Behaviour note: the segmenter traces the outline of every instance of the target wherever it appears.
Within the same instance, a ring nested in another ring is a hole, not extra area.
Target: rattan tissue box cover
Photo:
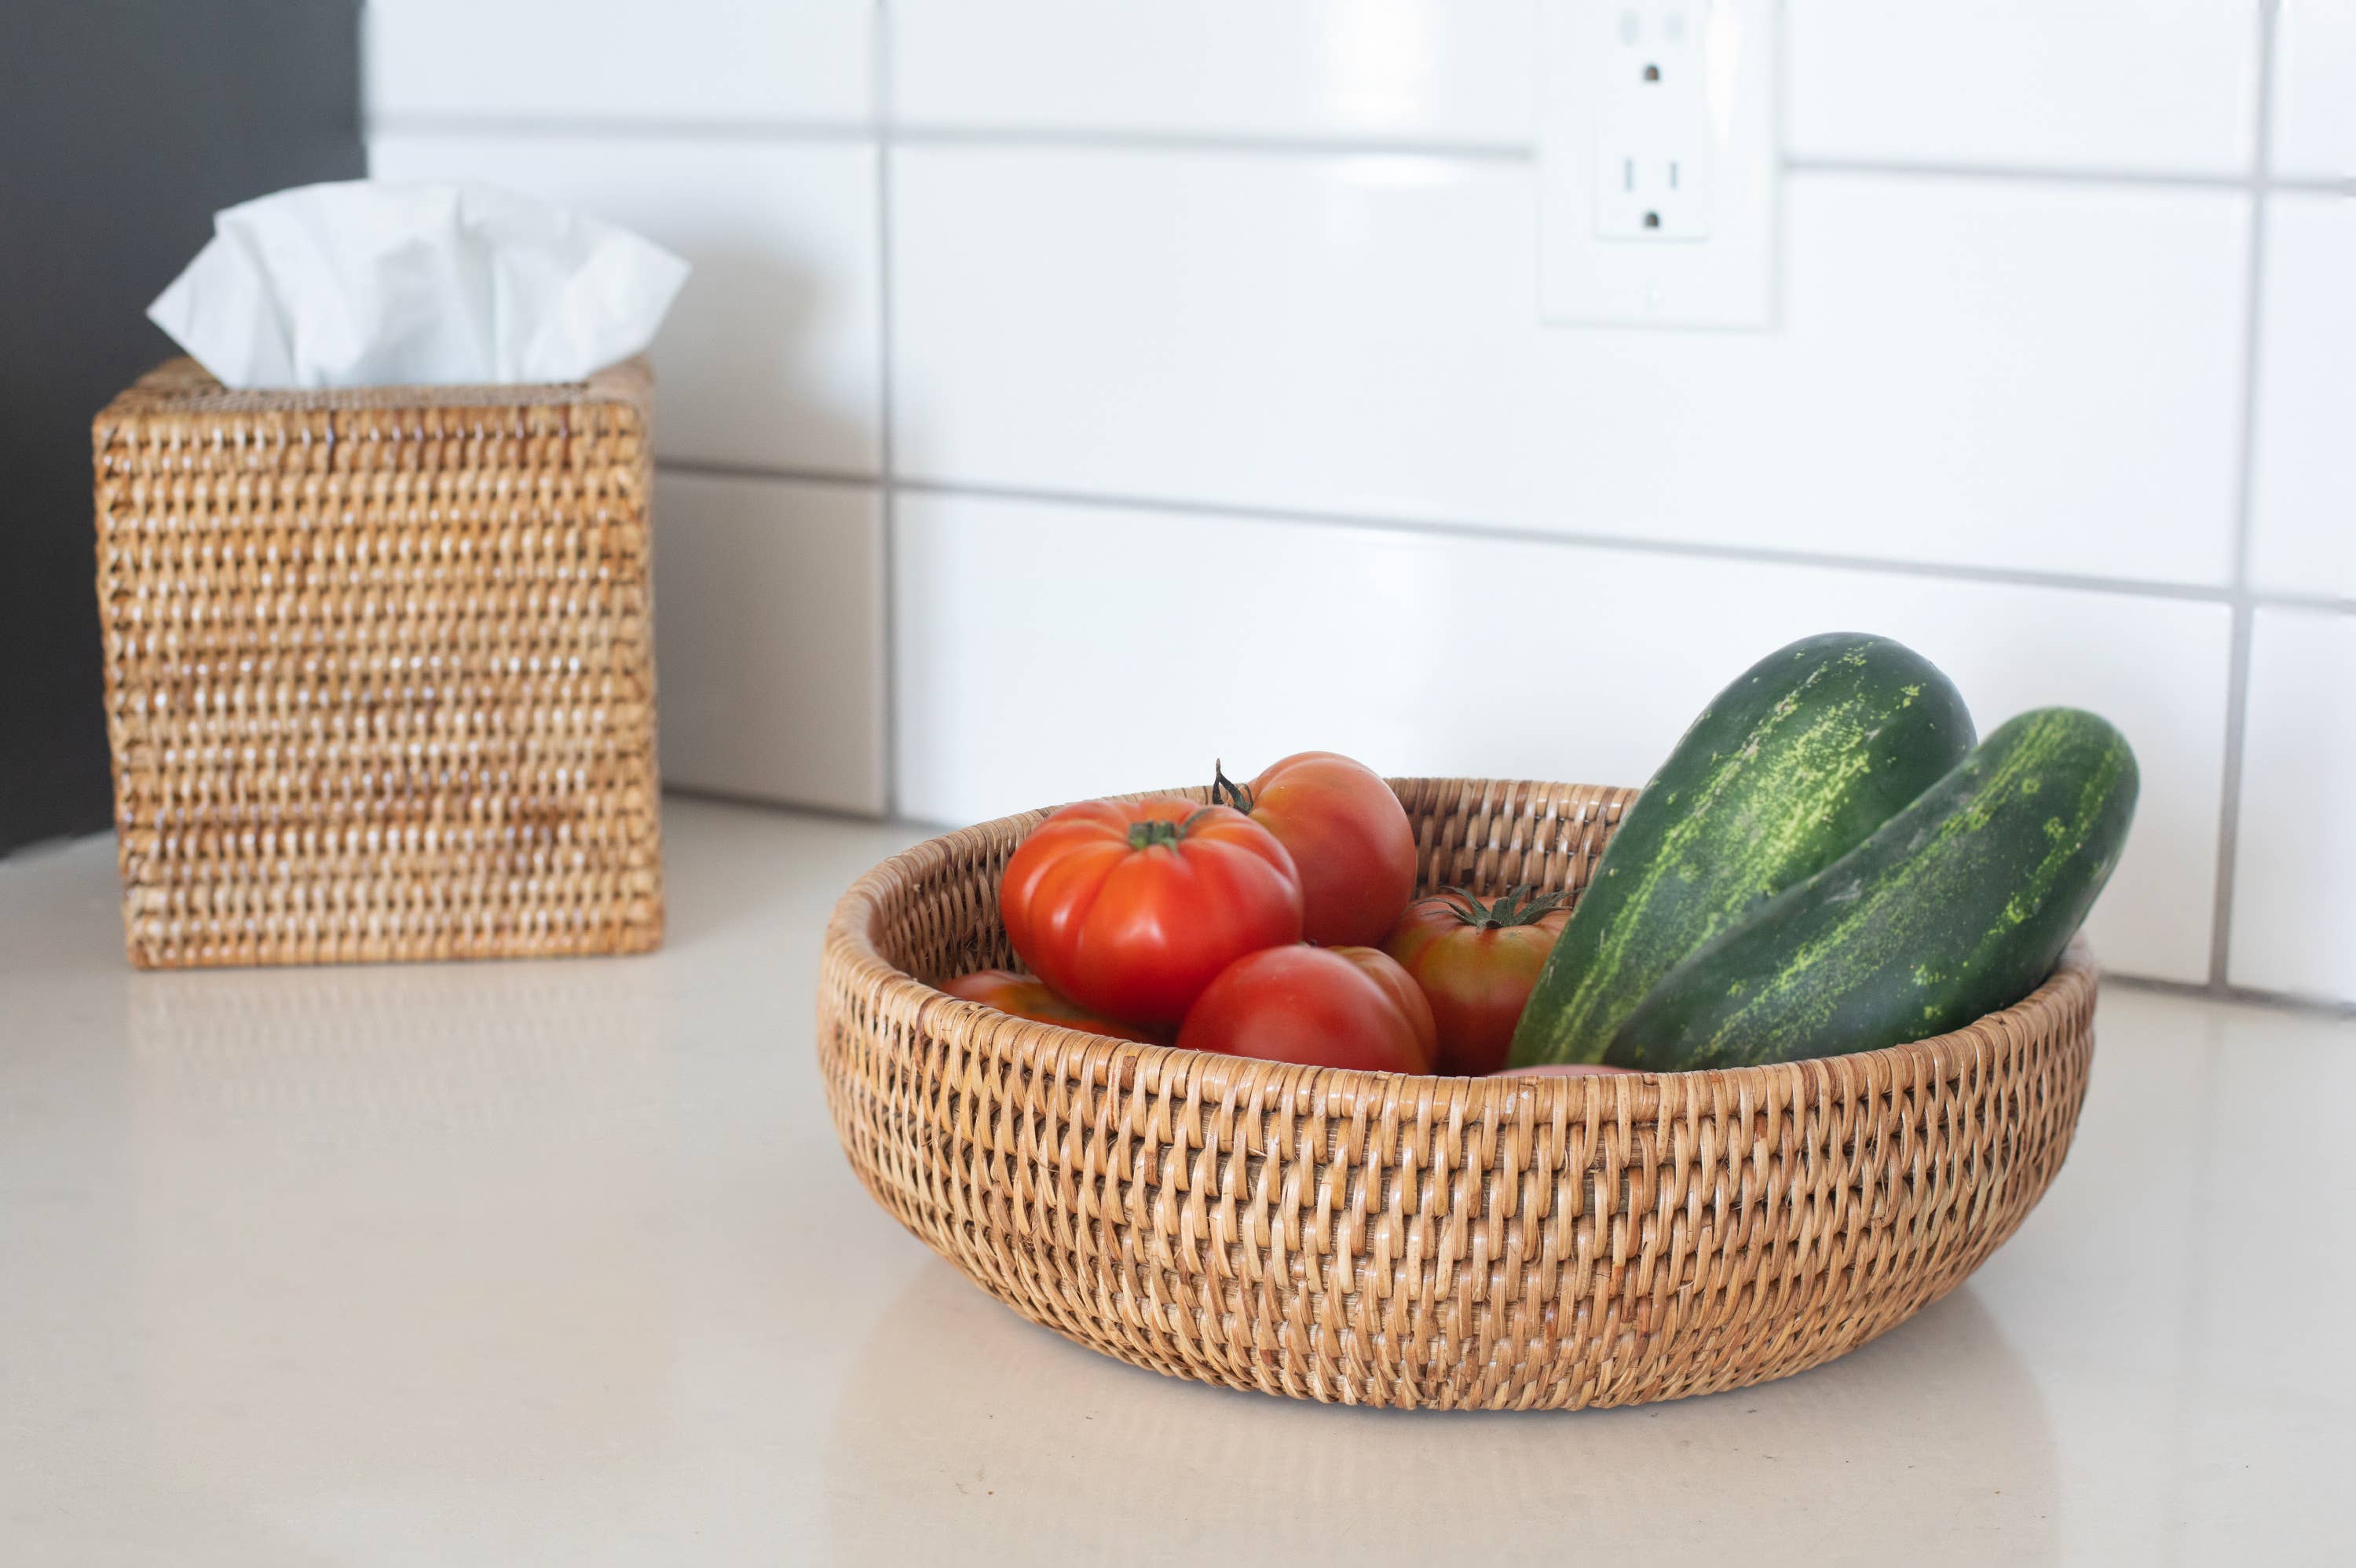
[[[625,953],[658,946],[663,920],[651,607],[651,380],[641,360],[566,385],[235,392],[185,358],[151,371],[94,421],[98,590],[128,954],[149,968]]]

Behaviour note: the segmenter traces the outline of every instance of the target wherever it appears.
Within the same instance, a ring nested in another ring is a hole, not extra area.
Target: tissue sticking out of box
[[[626,230],[516,193],[482,186],[348,181],[293,188],[217,212],[214,237],[149,308],[148,315],[224,385],[239,389],[315,389],[361,386],[575,381],[648,347],[690,269],[679,257]]]

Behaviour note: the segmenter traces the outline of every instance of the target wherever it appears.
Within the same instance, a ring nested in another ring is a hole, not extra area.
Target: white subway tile
[[[2247,199],[2242,193],[1823,175],[1788,180],[1784,325],[1762,335],[1544,327],[1537,322],[1532,175],[1521,166],[1398,156],[1276,157],[1213,153],[929,146],[894,154],[896,430],[903,473],[931,479],[2063,572],[2214,583],[2226,578],[2234,497]]]
[[[2286,592],[2356,597],[2356,200],[2329,195],[2277,192],[2268,206],[2254,447],[2252,577],[2260,587]]]
[[[1987,730],[2026,707],[2067,702],[2106,713],[2136,743],[2145,779],[2136,834],[2090,930],[2106,963],[2127,972],[2192,981],[2206,976],[2231,620],[2224,606],[2185,601],[1411,532],[974,497],[909,496],[901,501],[895,554],[896,708],[903,809],[921,819],[960,823],[1090,795],[1199,782],[1215,756],[1248,769],[1304,746],[1342,749],[1387,772],[1642,783],[1707,699],[1766,651],[1807,634],[1847,627],[1898,635],[1947,669]]]
[[[1200,0],[1184,5],[1117,6],[1084,0],[896,0],[890,9],[895,111],[915,125],[1246,136],[1351,137],[1449,144],[1531,144],[1538,134],[1534,58],[1539,6],[1569,0]],[[1965,6],[1891,5],[1885,0],[1790,0],[1785,21],[1791,151],[1812,157],[2238,174],[2248,165],[2254,132],[2257,26],[2255,0],[1982,0]]]
[[[1976,0],[1962,5],[1891,4],[1890,0],[1788,0],[1787,154],[1810,158],[1913,161],[2016,167],[2062,166],[2159,172],[2244,174],[2251,163],[2256,120],[2258,8],[2255,0]]]
[[[2268,608],[2255,614],[2237,848],[2230,974],[2234,984],[2356,1002],[2356,711],[2348,695],[2356,688],[2356,615]]]
[[[767,800],[879,815],[885,809],[884,741],[884,560],[881,499],[872,487],[663,473],[656,493],[659,719],[663,778],[670,784]]]
[[[1183,5],[1110,5],[1094,0],[897,0],[891,6],[894,113],[912,124],[1275,136],[1399,138],[1448,144],[1529,143],[1536,122],[1536,0],[1194,0]]]
[[[866,0],[807,0],[754,5],[729,0],[372,0],[364,8],[364,96],[371,119],[452,117],[471,121],[534,119],[798,123],[865,122],[873,112],[872,8]]]
[[[2308,178],[2356,178],[2356,0],[2283,0],[2277,24],[2272,161],[2276,176]]]
[[[764,467],[873,473],[878,464],[880,396],[875,149],[864,144],[770,144],[729,138],[405,133],[374,135],[369,144],[371,173],[381,179],[470,179],[530,192],[625,226],[681,254],[694,268],[657,341],[658,449],[664,457]]]

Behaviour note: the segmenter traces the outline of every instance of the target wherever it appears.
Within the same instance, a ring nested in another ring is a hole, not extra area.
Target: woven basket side
[[[652,650],[649,387],[638,366],[574,388],[377,389],[366,393],[230,394],[183,361],[144,378],[93,422],[98,577],[128,951],[143,967],[643,951],[659,942],[661,914]]]
[[[2094,981],[2082,949],[2030,999],[1954,1034],[1902,1047],[1772,1067],[1639,1078],[1473,1080],[1357,1073],[1205,1056],[1028,1023],[948,997],[914,977],[1004,958],[995,915],[995,880],[1034,814],[946,836],[876,869],[845,897],[827,937],[819,1048],[839,1136],[868,1189],[904,1223],[1016,1310],[1083,1343],[1157,1371],[1298,1397],[1413,1406],[1548,1409],[1675,1397],[1785,1375],[1860,1345],[1953,1286],[2009,1235],[2060,1167],[2085,1087]],[[1425,848],[1425,882],[1580,884],[1632,791],[1413,779],[1397,784]]]

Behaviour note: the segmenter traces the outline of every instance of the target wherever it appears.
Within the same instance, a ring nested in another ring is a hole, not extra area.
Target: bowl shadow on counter
[[[901,1565],[952,1550],[955,1560],[1128,1563],[1183,1561],[1488,1563],[1611,1561],[1611,1553],[1675,1549],[1677,1560],[1772,1563],[2059,1562],[2060,1483],[2049,1419],[2035,1381],[1966,1285],[1867,1347],[1812,1372],[1730,1393],[1617,1410],[1569,1413],[1415,1413],[1319,1405],[1164,1378],[1082,1349],[1022,1319],[933,1261],[875,1324],[850,1371],[828,1441],[827,1520],[841,1562]]]

